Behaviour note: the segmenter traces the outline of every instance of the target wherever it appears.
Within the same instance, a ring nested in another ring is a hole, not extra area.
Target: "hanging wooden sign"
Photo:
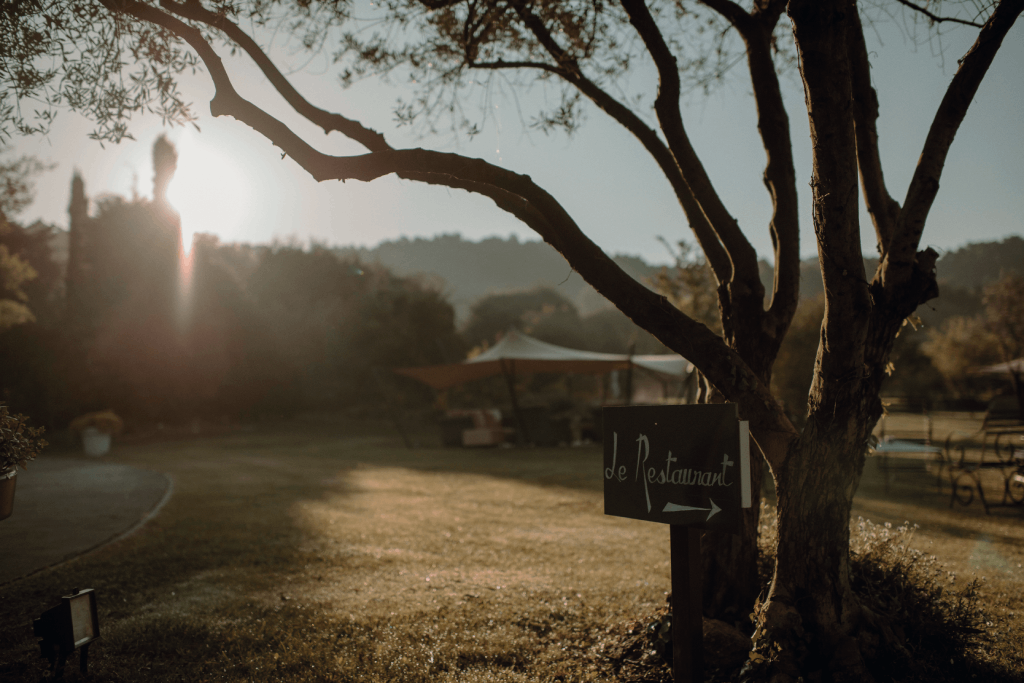
[[[698,404],[691,405],[608,407],[603,412],[605,514],[655,522],[733,533],[739,533],[742,509],[751,507],[749,440],[747,423],[738,419],[736,404]]]

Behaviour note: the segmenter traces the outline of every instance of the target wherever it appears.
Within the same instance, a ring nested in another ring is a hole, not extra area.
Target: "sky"
[[[150,154],[154,139],[164,132],[179,148],[179,166],[168,196],[182,214],[183,231],[213,233],[225,242],[264,243],[277,240],[371,247],[386,240],[459,233],[467,239],[514,235],[523,240],[538,239],[534,233],[485,199],[461,191],[421,185],[390,176],[369,183],[328,181],[318,184],[256,132],[229,117],[213,118],[207,109],[213,86],[202,72],[181,82],[199,117],[200,133],[190,127],[164,128],[153,115],[134,119],[130,128],[137,140],[102,146],[86,137],[92,124],[71,112],[62,112],[48,137],[15,139],[14,151],[33,154],[57,165],[38,179],[36,201],[18,218],[24,225],[38,219],[66,228],[72,170],[80,169],[91,199],[106,193],[151,195],[152,178]],[[638,142],[604,114],[591,107],[584,127],[573,136],[541,133],[522,124],[542,94],[524,92],[518,101],[496,98],[484,131],[473,140],[419,136],[394,124],[390,109],[403,88],[368,81],[344,91],[323,61],[314,59],[304,70],[291,74],[294,85],[314,104],[355,119],[385,134],[395,147],[426,147],[480,158],[530,176],[562,203],[584,231],[608,253],[637,255],[652,263],[666,263],[670,256],[659,240],[693,240],[670,186]],[[1024,20],[1011,31],[972,104],[952,148],[921,244],[945,252],[971,242],[992,241],[1024,233]],[[961,26],[930,42],[913,41],[899,22],[881,22],[866,32],[881,113],[878,124],[883,166],[891,194],[901,203],[935,111],[960,58],[974,40],[976,29]],[[771,261],[770,201],[761,180],[765,158],[757,133],[754,103],[742,66],[712,96],[690,95],[684,98],[684,124],[727,208],[738,220],[759,255]],[[225,58],[239,91],[290,125],[311,144],[329,154],[362,153],[362,149],[333,132],[329,137],[292,113],[256,69],[241,58]],[[810,141],[801,85],[795,73],[782,81],[791,124],[801,206],[801,254],[816,254],[810,215]],[[870,222],[862,209],[862,244],[866,255],[876,254]],[[650,69],[640,69],[629,85],[657,87]],[[271,52],[285,63],[294,60],[283,47]]]

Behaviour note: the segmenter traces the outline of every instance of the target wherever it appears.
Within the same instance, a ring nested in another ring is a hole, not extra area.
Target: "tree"
[[[29,282],[37,277],[37,273],[30,264],[11,252],[6,244],[0,243],[0,331],[22,324],[34,321],[35,317],[27,304],[28,297],[24,289]],[[4,233],[18,229],[3,221],[0,225],[0,239],[4,238]]]
[[[420,97],[397,111],[402,120],[458,109],[459,89],[478,73],[509,73],[523,83],[535,78],[560,85],[565,96],[555,110],[537,118],[539,127],[574,127],[581,102],[587,100],[625,127],[652,156],[670,184],[716,279],[723,334],[715,333],[630,277],[593,243],[554,197],[527,177],[477,159],[423,149],[394,149],[383,136],[356,121],[319,109],[300,95],[239,22],[280,20],[314,49],[351,17],[349,3],[256,3],[245,6],[164,0],[158,6],[134,0],[102,0],[93,4],[25,4],[3,15],[5,41],[0,78],[17,99],[34,96],[56,103],[64,83],[71,92],[63,101],[96,119],[99,137],[118,138],[125,116],[153,101],[173,121],[192,117],[175,96],[173,76],[200,59],[216,88],[211,114],[233,117],[267,138],[317,179],[369,180],[389,175],[484,195],[536,231],[606,298],[669,347],[692,361],[723,399],[736,402],[771,470],[779,500],[777,559],[772,585],[758,608],[754,647],[762,656],[751,675],[787,682],[805,674],[836,680],[870,680],[869,666],[859,644],[892,633],[882,619],[859,606],[850,585],[849,513],[865,459],[865,443],[882,410],[879,394],[897,331],[920,304],[936,296],[935,251],[918,249],[951,143],[995,54],[1022,9],[1024,0],[983,3],[976,20],[936,14],[907,0],[900,6],[936,24],[956,22],[978,28],[976,42],[963,57],[937,109],[903,203],[891,198],[882,172],[876,123],[879,114],[859,7],[851,0],[755,0],[749,9],[729,0],[705,0],[700,5],[634,0],[606,3],[458,0],[393,0],[384,5],[380,33],[360,42],[355,31],[344,35],[340,52],[356,51],[347,76],[405,68],[424,85]],[[767,161],[763,177],[774,207],[768,226],[773,238],[775,274],[769,301],[759,277],[757,254],[716,191],[687,135],[680,109],[680,63],[698,84],[714,78],[734,38],[746,60]],[[788,114],[781,95],[775,58],[789,46],[800,70],[811,137],[813,220],[826,301],[805,425],[798,431],[770,389],[772,367],[797,307],[799,271],[798,211]],[[239,94],[214,46],[218,39],[249,55],[292,108],[327,132],[337,131],[368,149],[364,155],[332,156],[321,153],[272,116]],[[710,556],[746,602],[757,589],[753,561],[756,510],[744,519],[744,536],[717,544]],[[615,93],[615,82],[643,55],[657,70],[656,129]],[[871,214],[879,255],[879,267],[869,276],[860,253],[859,193]],[[59,62],[65,54],[65,81],[41,69],[43,55]],[[139,58],[133,79],[120,79],[122,50]],[[33,127],[12,113],[9,118],[19,130]]]
[[[27,290],[39,274],[26,257],[25,251],[38,251],[38,245],[26,233],[25,229],[9,220],[31,203],[33,196],[33,177],[48,167],[33,157],[23,156],[15,159],[0,158],[0,331],[35,320],[35,316],[28,303],[31,294]],[[6,156],[6,151],[0,146],[0,155]]]
[[[1013,390],[1024,407],[1024,382],[1019,369],[1011,363],[1024,356],[1024,276],[1010,274],[983,288],[984,310],[972,317],[956,316],[946,321],[939,331],[932,333],[924,345],[924,349],[952,389],[958,394],[965,395],[971,392],[971,374],[980,367],[1000,362],[1008,364],[1008,374]]]
[[[1022,416],[1024,416],[1024,376],[1019,365],[1015,366],[1012,362],[1024,357],[1024,275],[1008,275],[984,289],[984,301],[987,326],[997,341],[1003,362],[1008,364],[1010,379],[1019,403]]]
[[[469,318],[463,328],[463,336],[471,346],[490,346],[497,342],[510,327],[515,327],[529,335],[553,344],[583,349],[584,343],[580,317],[575,306],[557,291],[549,287],[541,287],[531,291],[487,295],[471,306]]]

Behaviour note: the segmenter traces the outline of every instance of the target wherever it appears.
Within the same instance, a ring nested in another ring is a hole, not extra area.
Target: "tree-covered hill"
[[[464,239],[459,234],[446,234],[429,239],[419,238],[384,242],[373,248],[339,248],[341,255],[358,256],[362,262],[381,264],[399,276],[420,275],[436,276],[444,282],[444,289],[460,320],[465,320],[471,305],[488,294],[505,293],[547,287],[553,288],[571,302],[583,316],[608,308],[610,304],[582,279],[555,250],[541,241],[519,241],[514,235],[508,238],[492,237],[475,242]],[[628,274],[643,281],[653,277],[660,267],[648,264],[639,257],[618,255],[613,258]]]

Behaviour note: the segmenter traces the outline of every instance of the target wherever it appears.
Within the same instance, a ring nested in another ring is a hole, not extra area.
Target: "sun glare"
[[[236,234],[242,221],[246,216],[249,199],[244,173],[231,159],[204,142],[196,133],[186,130],[176,144],[178,154],[177,169],[168,190],[168,200],[181,216],[183,248],[189,254],[195,233],[209,233],[217,235]]]

